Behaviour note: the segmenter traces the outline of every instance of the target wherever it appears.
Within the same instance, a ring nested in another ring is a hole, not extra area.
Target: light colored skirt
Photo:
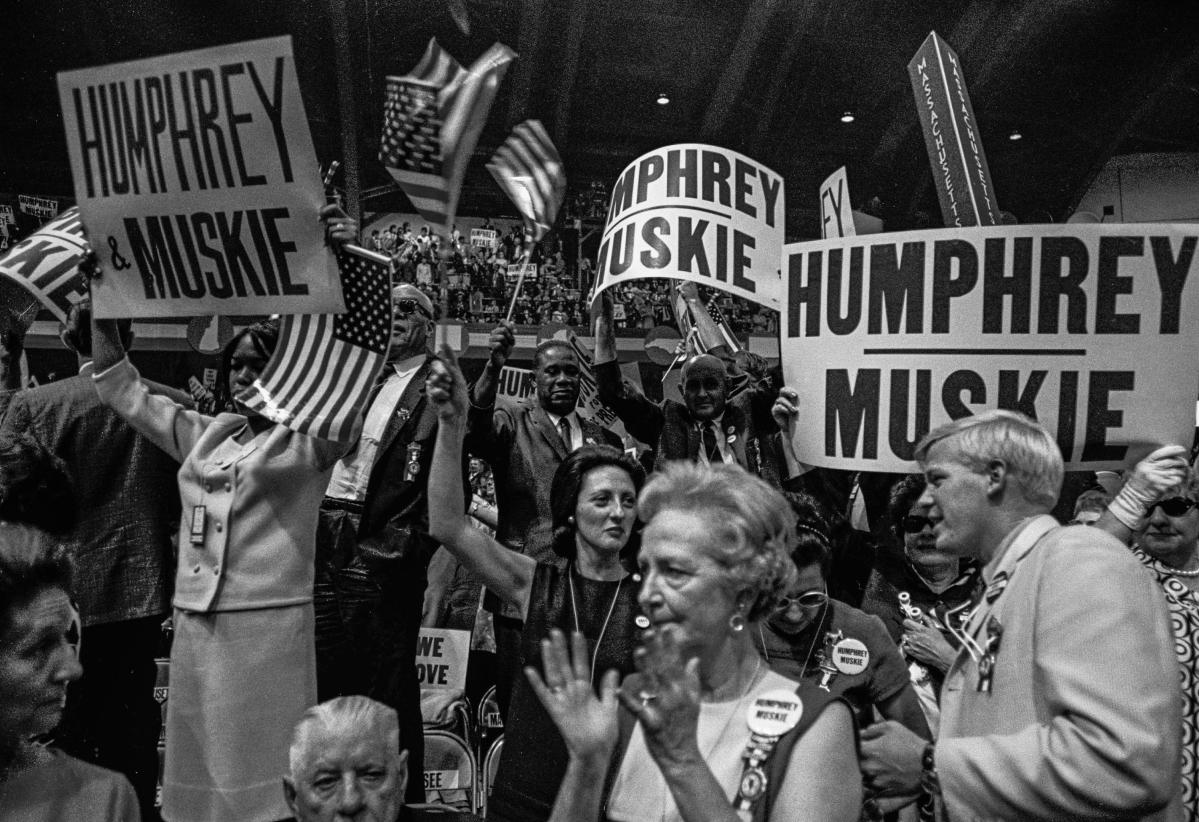
[[[170,674],[162,816],[169,822],[270,822],[292,816],[283,798],[282,777],[288,770],[288,752],[293,728],[305,710],[316,703],[314,617],[312,604],[267,609],[211,613],[175,612]]]

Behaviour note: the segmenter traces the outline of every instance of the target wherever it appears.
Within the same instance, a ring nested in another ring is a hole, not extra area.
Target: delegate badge
[[[760,736],[777,738],[797,725],[803,713],[802,701],[792,690],[778,689],[759,696],[748,709],[747,723],[751,732]]]
[[[847,675],[854,675],[859,674],[866,670],[869,662],[870,654],[864,643],[854,638],[846,638],[839,641],[834,645],[832,653],[833,664],[840,673]]]

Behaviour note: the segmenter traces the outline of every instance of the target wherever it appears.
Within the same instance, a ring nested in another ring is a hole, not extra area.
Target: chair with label
[[[475,813],[478,807],[477,785],[478,777],[476,760],[467,743],[459,736],[443,730],[426,730],[424,737],[425,750],[424,761],[425,794],[428,802],[448,805]]]
[[[483,763],[479,805],[482,809],[482,815],[486,818],[489,797],[498,771],[498,767],[504,744],[504,738],[501,732],[487,753]]]
[[[494,684],[484,693],[477,709],[476,726],[476,756],[482,762],[495,740],[503,733],[504,727],[503,718],[499,707]]]

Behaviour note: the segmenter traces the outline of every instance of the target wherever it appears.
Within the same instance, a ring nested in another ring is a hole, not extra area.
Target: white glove
[[[1161,498],[1164,493],[1177,486],[1185,480],[1188,466],[1186,460],[1188,450],[1181,445],[1166,445],[1152,452],[1137,464],[1119,492],[1109,505],[1108,510],[1124,525],[1132,531],[1139,530],[1144,524],[1144,518],[1150,506]]]

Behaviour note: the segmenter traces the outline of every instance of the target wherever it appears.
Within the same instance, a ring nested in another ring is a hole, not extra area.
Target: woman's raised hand
[[[794,388],[785,387],[780,390],[772,408],[772,416],[781,431],[789,437],[793,435],[793,431],[799,411],[799,402],[798,393]]]
[[[453,350],[444,343],[439,350],[439,359],[433,361],[426,382],[426,396],[434,405],[439,419],[449,421],[465,418],[469,404],[466,381]]]
[[[703,759],[698,748],[697,733],[701,699],[698,657],[684,660],[678,641],[669,630],[648,630],[643,635],[643,645],[635,653],[635,661],[643,679],[642,691],[635,695],[620,693],[622,703],[640,722],[650,754],[663,769],[673,764],[694,763]]]
[[[586,639],[578,631],[572,634],[569,651],[564,633],[553,628],[549,638],[541,641],[544,678],[532,667],[525,667],[525,673],[532,688],[559,730],[573,758],[607,762],[612,755],[618,736],[617,706],[618,672],[611,669],[603,675],[598,699],[592,688]]]

